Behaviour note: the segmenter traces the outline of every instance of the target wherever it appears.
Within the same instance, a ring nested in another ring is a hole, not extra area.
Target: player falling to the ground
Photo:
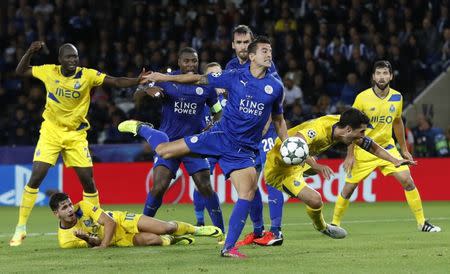
[[[159,82],[149,89],[162,89],[162,118],[159,130],[167,134],[169,141],[177,140],[186,136],[190,136],[201,132],[206,128],[205,113],[205,104],[210,108],[216,122],[220,118],[222,111],[221,105],[218,101],[215,89],[207,86],[193,85],[170,82]],[[218,226],[224,233],[224,227],[222,213],[218,196],[212,188],[209,173],[210,167],[208,162],[205,158],[185,156],[179,158],[165,159],[156,154],[154,161],[153,174],[153,186],[149,192],[144,207],[143,214],[147,216],[154,217],[162,203],[163,197],[169,186],[171,181],[175,177],[181,163],[183,163],[187,171],[192,178],[202,198],[211,218],[213,225]],[[169,74],[171,75],[189,74],[198,73],[198,55],[195,49],[187,47],[180,50],[178,58],[178,64],[180,69]]]
[[[50,64],[38,66],[30,66],[30,58],[46,45],[41,41],[32,42],[30,47],[24,55],[17,66],[16,73],[21,76],[34,77],[42,81],[45,85],[47,93],[45,109],[43,113],[44,120],[41,126],[39,140],[35,150],[31,176],[27,184],[24,188],[19,213],[19,218],[14,235],[10,242],[10,246],[17,246],[21,244],[26,235],[26,224],[37,197],[39,187],[50,167],[55,164],[60,153],[66,166],[74,168],[82,184],[84,199],[94,204],[99,204],[98,193],[93,179],[92,162],[89,152],[86,132],[90,127],[89,123],[86,118],[90,103],[90,92],[93,87],[103,85],[120,88],[131,87],[147,81],[143,78],[144,72],[137,78],[112,77],[93,69],[78,67],[79,59],[77,49],[71,44],[65,44],[60,47],[58,58],[60,65]]]
[[[392,69],[391,64],[387,61],[378,61],[374,63],[372,78],[374,85],[370,88],[361,92],[356,98],[353,107],[360,110],[366,114],[370,120],[370,124],[367,131],[367,136],[371,138],[396,157],[402,157],[412,161],[413,159],[407,148],[405,137],[405,131],[403,122],[401,117],[402,111],[402,95],[397,91],[390,87],[390,82],[393,78]],[[344,167],[347,173],[346,182],[342,191],[338,197],[335,205],[332,223],[339,226],[343,216],[350,203],[350,198],[359,183],[363,180],[375,169],[379,168],[384,175],[393,175],[403,187],[407,202],[416,219],[419,230],[426,232],[438,232],[442,230],[438,227],[433,225],[425,220],[421,199],[418,191],[411,176],[410,171],[408,166],[396,166],[389,162],[378,158],[358,147],[352,145],[348,147],[347,157],[344,162]],[[396,148],[392,134],[393,130],[400,147],[400,153]]]
[[[157,154],[165,159],[176,158],[189,154],[193,154],[217,157],[226,177],[230,177],[231,181],[238,193],[238,198],[230,218],[229,227],[224,247],[221,254],[226,257],[246,257],[236,249],[235,244],[244,227],[257,186],[257,180],[255,166],[255,153],[262,138],[263,129],[271,116],[279,137],[283,141],[287,136],[287,130],[282,108],[283,92],[283,85],[277,78],[266,72],[272,63],[272,51],[270,41],[265,37],[259,37],[248,45],[250,67],[246,69],[225,71],[221,74],[215,73],[207,75],[166,75],[155,72],[145,77],[152,81],[161,82],[170,81],[174,82],[204,84],[216,88],[225,88],[228,93],[228,101],[221,120],[208,130],[200,134],[184,138],[170,143],[166,134],[136,121],[123,121],[119,126],[120,131],[138,134],[146,139]]]
[[[268,200],[271,223],[270,231],[264,231],[263,206],[261,194],[259,188],[256,190],[254,199],[251,202],[251,206],[249,215],[253,225],[253,232],[246,235],[243,240],[237,242],[236,246],[248,245],[254,243],[261,245],[281,245],[283,241],[283,237],[281,233],[281,224],[284,199],[282,192],[267,184],[268,196]],[[248,69],[250,65],[248,46],[254,38],[254,36],[250,28],[245,25],[240,25],[235,27],[232,33],[232,46],[236,56],[228,62],[225,69]],[[263,169],[267,152],[273,147],[273,140],[276,138],[277,134],[272,123],[270,123],[267,128],[256,153],[256,162],[257,178],[259,178],[260,174]],[[275,66],[272,61],[270,68],[266,72],[272,74],[279,79]]]
[[[84,200],[74,205],[67,194],[59,192],[52,195],[49,202],[49,205],[55,216],[59,219],[58,240],[61,248],[77,248],[84,247],[105,248],[111,246],[117,246],[121,247],[130,246],[151,246],[155,245],[166,246],[174,244],[182,244],[186,245],[194,243],[194,238],[189,235],[202,236],[213,236],[220,232],[219,228],[211,226],[196,227],[190,224],[177,221],[167,222],[156,219],[140,214],[136,214],[123,211],[105,211],[98,206]]]
[[[274,187],[284,191],[292,197],[296,197],[305,203],[307,214],[311,219],[315,229],[333,238],[344,238],[347,234],[345,230],[337,226],[330,225],[325,222],[323,217],[322,210],[323,205],[321,195],[315,190],[308,186],[303,177],[304,172],[309,169],[321,174],[324,178],[329,179],[333,172],[330,167],[317,163],[313,156],[318,155],[337,143],[343,143],[348,145],[353,143],[377,157],[389,162],[395,166],[399,166],[407,164],[415,164],[412,160],[396,158],[390,154],[369,137],[365,137],[365,132],[369,123],[369,119],[364,113],[352,107],[341,115],[328,115],[301,123],[288,131],[288,136],[297,136],[303,139],[307,144],[309,148],[309,156],[306,161],[306,165],[288,165],[283,161],[279,152],[282,142],[279,138],[276,140],[274,148],[267,155],[266,166],[264,171],[267,182]]]

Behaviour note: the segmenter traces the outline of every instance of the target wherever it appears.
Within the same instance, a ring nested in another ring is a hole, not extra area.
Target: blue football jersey
[[[164,90],[165,95],[162,108],[162,118],[161,125],[159,129],[167,134],[170,141],[176,140],[186,136],[199,133],[206,127],[205,114],[205,103],[210,109],[218,100],[214,88],[207,86],[191,85],[181,84],[170,82],[163,82],[155,84]],[[180,71],[176,71],[171,74],[180,74]]]
[[[264,78],[258,79],[251,74],[249,68],[238,70],[225,70],[222,74],[218,73],[213,73],[208,75],[208,81],[210,86],[214,88],[225,88],[228,92],[227,108],[224,108],[222,117],[219,123],[218,127],[225,132],[230,141],[245,148],[256,150],[262,138],[262,131],[271,114],[277,115],[283,113],[282,103],[283,97],[283,83],[273,75],[267,72]]]

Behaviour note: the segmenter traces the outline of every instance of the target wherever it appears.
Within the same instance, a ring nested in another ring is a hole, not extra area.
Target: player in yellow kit
[[[219,228],[212,226],[208,226],[196,227],[190,224],[177,221],[167,222],[152,218],[141,214],[137,214],[120,211],[104,211],[98,206],[94,205],[87,201],[81,201],[74,205],[67,194],[63,193],[56,193],[51,196],[49,205],[55,216],[59,219],[58,240],[61,248],[75,248],[86,247],[105,248],[109,246],[140,246],[182,244],[186,245],[194,243],[194,238],[188,235],[219,237],[222,233]]]
[[[99,203],[97,190],[93,179],[92,162],[89,152],[86,132],[90,127],[86,117],[90,103],[90,92],[93,87],[103,85],[115,87],[130,87],[145,82],[143,72],[138,78],[112,77],[93,69],[78,67],[79,59],[77,49],[71,44],[64,44],[59,49],[59,58],[60,65],[49,64],[38,66],[30,66],[30,57],[46,45],[41,41],[32,42],[30,47],[20,61],[16,69],[16,73],[21,76],[34,77],[42,81],[45,85],[47,97],[43,116],[44,120],[41,126],[39,140],[35,150],[31,177],[24,189],[19,212],[19,218],[14,235],[10,242],[10,246],[17,246],[21,244],[26,235],[26,224],[37,197],[39,187],[49,168],[55,164],[60,152],[67,167],[74,167],[83,187],[83,198],[94,204]]]
[[[389,86],[390,82],[393,77],[391,64],[387,61],[379,61],[374,64],[373,75],[374,86],[363,91],[356,97],[353,107],[362,111],[370,118],[370,125],[367,131],[367,136],[379,144],[396,157],[401,157],[395,145],[392,135],[393,130],[400,147],[401,153],[404,159],[413,160],[413,159],[406,146],[404,125],[401,118],[402,110],[402,97],[400,93]],[[344,167],[347,173],[346,183],[335,204],[333,219],[332,223],[339,226],[342,218],[350,203],[349,199],[354,191],[357,187],[359,182],[366,178],[374,169],[379,168],[384,175],[392,175],[400,182],[404,190],[407,202],[416,219],[419,230],[426,232],[440,232],[441,229],[425,220],[420,196],[412,178],[408,166],[401,166],[397,167],[391,163],[377,158],[358,147],[349,146],[347,156],[344,163]]]
[[[321,195],[315,190],[308,186],[303,177],[303,173],[307,170],[311,169],[329,179],[333,172],[330,167],[317,163],[313,157],[318,155],[339,142],[348,145],[354,143],[378,157],[392,163],[396,166],[400,166],[406,164],[416,164],[412,161],[404,159],[399,159],[391,155],[384,149],[365,135],[365,131],[369,123],[369,119],[364,113],[352,107],[341,115],[328,115],[312,120],[307,121],[289,130],[288,133],[289,137],[297,136],[303,139],[308,144],[309,150],[309,155],[306,161],[306,165],[289,165],[285,164],[281,157],[280,151],[281,143],[281,139],[276,139],[275,146],[267,155],[265,170],[264,174],[267,184],[284,191],[292,197],[296,197],[306,204],[306,210],[313,223],[314,228],[324,234],[333,238],[344,238],[347,234],[345,230],[337,226],[330,225],[325,222],[322,213],[322,209],[323,205]]]

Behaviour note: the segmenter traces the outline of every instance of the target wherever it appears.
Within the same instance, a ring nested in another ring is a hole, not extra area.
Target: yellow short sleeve
[[[84,201],[80,201],[78,204],[81,209],[83,213],[83,215],[91,217],[97,223],[100,216],[104,211],[99,207],[92,204],[88,202],[83,200]]]
[[[402,114],[403,102],[403,98],[401,95],[400,104],[399,102],[399,107],[397,109],[396,118],[401,118]]]
[[[358,110],[362,110],[363,109],[363,105],[362,107],[360,96],[356,96],[355,100],[352,107],[358,109]]]
[[[106,76],[106,74],[102,73],[101,72],[94,69],[87,69],[87,75],[89,80],[92,84],[92,86],[98,86],[102,85]]]
[[[33,77],[34,77],[41,80],[41,81],[45,81],[45,77],[48,73],[51,70],[55,68],[55,65],[48,64],[46,65],[36,66],[32,66],[32,73]]]

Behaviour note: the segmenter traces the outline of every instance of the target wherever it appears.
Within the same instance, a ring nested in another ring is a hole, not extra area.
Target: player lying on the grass
[[[55,193],[50,197],[49,205],[55,216],[59,219],[58,240],[61,248],[73,248],[86,247],[105,248],[109,246],[145,246],[158,245],[165,246],[175,244],[182,244],[186,245],[194,243],[194,238],[188,235],[217,237],[223,235],[218,227],[210,226],[196,227],[190,224],[177,221],[167,222],[156,219],[140,214],[129,213],[124,211],[105,211],[100,208],[86,201],[81,201],[74,205],[67,194],[63,193]]]
[[[330,167],[317,163],[313,157],[325,151],[332,146],[338,143],[343,143],[347,145],[354,143],[369,152],[380,158],[390,162],[397,166],[408,164],[414,165],[416,162],[405,159],[398,159],[394,157],[376,143],[369,138],[365,136],[365,131],[369,123],[369,119],[364,113],[352,107],[341,115],[328,115],[312,120],[307,121],[289,130],[288,133],[289,137],[296,136],[302,138],[307,144],[309,148],[309,155],[306,161],[307,165],[287,165],[283,160],[280,153],[280,148],[282,143],[280,139],[276,139],[275,146],[267,155],[265,170],[265,176],[267,184],[282,190],[291,196],[296,197],[306,204],[306,210],[313,223],[315,229],[333,238],[344,238],[347,234],[345,230],[337,226],[330,225],[325,222],[323,217],[322,210],[323,205],[321,195],[315,190],[308,186],[303,177],[303,174],[306,170],[311,169],[328,179],[332,176],[333,172]]]

